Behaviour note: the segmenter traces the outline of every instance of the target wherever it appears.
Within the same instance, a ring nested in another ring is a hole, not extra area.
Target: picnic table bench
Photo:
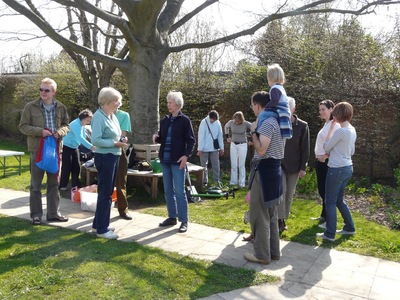
[[[152,199],[156,199],[158,192],[158,184],[159,178],[162,178],[163,174],[161,173],[154,173],[151,171],[143,171],[128,169],[127,175],[130,176],[136,177],[142,182],[145,189],[150,195]],[[204,171],[204,167],[199,166],[188,162],[187,165],[189,174],[193,174],[195,178],[192,180],[192,184],[196,186],[197,191],[202,192],[203,190]],[[91,177],[92,174],[97,172],[97,169],[94,167],[86,168],[86,186],[90,185]]]
[[[23,152],[7,150],[0,150],[0,158],[3,158],[2,160],[0,159],[0,164],[2,165],[3,169],[3,177],[7,176],[6,175],[6,157],[13,156],[16,158],[19,163],[19,175],[21,175],[21,158],[25,153]]]

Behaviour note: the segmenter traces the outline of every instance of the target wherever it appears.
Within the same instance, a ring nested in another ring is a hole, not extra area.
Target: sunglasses
[[[50,89],[45,89],[39,88],[39,91],[42,92],[49,93],[50,91]]]

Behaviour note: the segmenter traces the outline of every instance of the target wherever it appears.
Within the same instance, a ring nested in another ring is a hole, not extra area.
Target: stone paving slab
[[[327,248],[310,246],[292,242],[281,241],[281,259],[266,266],[245,261],[243,257],[244,253],[252,251],[252,244],[243,242],[241,233],[190,223],[188,232],[183,234],[178,233],[179,225],[160,229],[157,225],[165,218],[134,212],[130,212],[133,217],[131,221],[120,219],[116,209],[112,209],[110,222],[116,229],[120,241],[129,242],[134,241],[138,243],[195,258],[219,262],[235,267],[242,267],[252,269],[267,274],[278,276],[282,279],[278,283],[270,284],[265,284],[213,295],[204,299],[214,300],[229,299],[272,299],[276,300],[289,298],[302,299],[396,299],[400,282],[400,264],[376,258],[338,251]],[[69,199],[61,198],[61,213],[71,218],[67,223],[52,223],[48,225],[63,227],[93,234],[91,227],[94,213],[81,210],[79,203],[73,203]],[[30,220],[29,209],[29,194],[25,192],[0,189],[0,213],[2,214]],[[43,207],[45,215],[46,201],[43,197]]]

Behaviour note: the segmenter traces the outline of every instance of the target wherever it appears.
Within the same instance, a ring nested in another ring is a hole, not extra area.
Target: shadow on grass
[[[170,299],[174,298],[183,299],[204,297],[217,293],[224,292],[253,285],[257,276],[256,271],[230,267],[226,265],[193,259],[174,253],[165,252],[156,248],[148,247],[132,242],[110,241],[98,238],[94,235],[51,226],[32,226],[28,221],[10,217],[0,216],[0,258],[0,280],[3,284],[2,290],[3,296],[16,296],[33,297],[45,294],[50,295],[56,292],[58,297],[77,297],[82,299],[96,296],[102,298],[113,297],[129,299],[150,299],[161,298]]]

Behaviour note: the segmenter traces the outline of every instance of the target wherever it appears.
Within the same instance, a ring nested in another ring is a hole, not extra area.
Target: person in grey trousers
[[[209,112],[207,117],[202,120],[199,127],[198,136],[198,149],[197,154],[200,158],[200,163],[202,167],[205,167],[204,180],[203,184],[206,185],[208,184],[208,173],[207,166],[210,159],[212,167],[213,175],[213,179],[215,184],[220,185],[220,165],[219,156],[222,156],[224,153],[224,148],[222,128],[221,124],[219,120],[219,115],[217,111],[213,110]]]
[[[310,154],[310,147],[309,128],[307,123],[294,114],[296,106],[295,98],[288,97],[288,102],[291,113],[291,117],[290,117],[292,125],[293,135],[291,139],[287,139],[285,146],[285,153],[281,163],[283,179],[283,188],[284,198],[278,207],[278,218],[279,232],[282,233],[283,231],[288,229],[285,220],[287,220],[289,216],[294,195],[297,183],[299,178],[303,178],[306,174],[306,169]]]

